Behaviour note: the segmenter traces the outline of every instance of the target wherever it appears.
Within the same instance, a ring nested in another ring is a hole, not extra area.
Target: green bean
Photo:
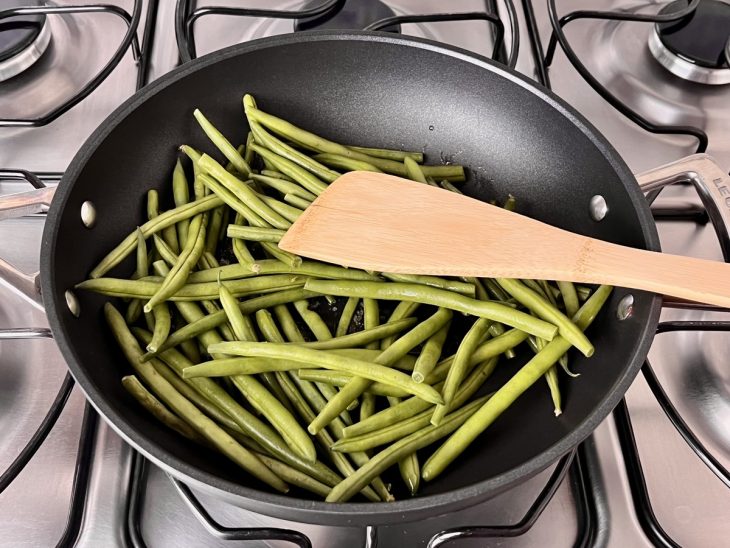
[[[133,375],[122,377],[122,383],[127,392],[131,395],[148,411],[163,424],[187,438],[199,442],[205,440],[194,429],[176,415],[168,410],[152,393],[148,391],[140,381]]]
[[[284,339],[272,317],[268,310],[258,310],[255,315],[256,322],[262,335],[266,341],[274,343],[283,343]],[[275,374],[270,371],[265,371],[261,373],[261,377],[270,390],[274,393],[282,404],[293,414],[295,412],[280,385]]]
[[[243,341],[256,341],[255,337],[251,338],[251,331],[249,326],[247,326],[243,316],[238,305],[238,301],[223,283],[219,282],[219,299],[223,307],[236,339]]]
[[[290,268],[298,268],[303,262],[301,257],[290,253],[280,249],[277,244],[269,242],[260,242],[262,247],[266,252],[268,254],[286,265]]]
[[[243,277],[255,275],[287,273],[303,275],[327,279],[347,279],[377,281],[377,276],[355,269],[350,269],[334,265],[306,260],[296,267],[292,267],[277,260],[264,259],[256,261],[252,264],[239,268],[235,264],[228,267],[221,267],[222,280],[230,278]],[[208,274],[202,272],[193,274],[192,281],[214,281],[217,277],[217,273]]]
[[[578,295],[577,294],[576,289],[573,283],[569,281],[557,281],[558,286],[564,302],[566,315],[572,317],[577,311],[579,307]]]
[[[303,300],[293,302],[295,308],[304,322],[318,341],[326,341],[332,339],[332,335],[326,324],[316,312],[309,309],[308,302],[309,301]]]
[[[125,313],[125,321],[130,325],[136,322],[139,318],[143,308],[144,303],[142,299],[131,299]]]
[[[398,466],[401,477],[408,488],[412,496],[416,494],[420,485],[420,467],[417,454],[414,452],[409,455],[404,457],[398,461]],[[389,397],[388,401],[391,407],[397,405],[401,401],[397,398]]]
[[[524,279],[520,282],[540,295],[543,299],[547,300],[547,296],[544,292],[543,288],[540,285],[537,280],[528,279]]]
[[[413,327],[418,321],[414,318],[404,318],[404,319],[391,322],[371,328],[338,337],[313,342],[303,343],[303,346],[321,350],[327,350],[341,348],[351,348],[368,345],[369,343],[380,340],[385,337],[399,333],[406,329]]]
[[[215,405],[197,390],[196,388],[189,384],[167,365],[161,361],[153,363],[156,371],[162,376],[179,392],[194,404],[207,415],[223,426],[233,430],[242,431],[238,425],[230,416]],[[135,335],[140,341],[144,342],[145,340],[137,334],[137,328],[133,328]],[[145,339],[149,340],[149,336]]]
[[[558,379],[557,369],[554,364],[544,375],[549,388],[554,408],[554,413],[556,417],[562,414],[561,396]]]
[[[473,298],[475,297],[475,287],[473,284],[450,279],[440,278],[435,276],[404,274],[382,273],[382,276],[396,282],[401,282],[421,284],[432,287],[455,292]]]
[[[321,153],[329,153],[367,162],[384,171],[403,177],[407,176],[405,166],[400,162],[371,156],[325,139],[312,133],[297,127],[286,121],[257,109],[250,109],[247,113],[249,117],[265,126],[272,131],[306,147]],[[440,178],[447,178],[451,180],[465,180],[463,166],[423,166],[424,174]]]
[[[141,362],[142,351],[133,335],[128,329],[122,317],[110,303],[106,303],[104,310],[106,319],[114,336],[131,366],[140,376],[174,412],[183,418],[201,435],[230,459],[256,477],[280,492],[286,492],[289,487],[282,481],[252,454],[199,410],[162,377],[157,372],[151,363]]]
[[[331,487],[292,467],[284,463],[262,453],[255,453],[256,456],[270,469],[278,476],[289,484],[293,485],[320,496],[325,497],[330,493]]]
[[[299,209],[303,210],[310,206],[312,202],[298,196],[291,194],[284,194],[284,201],[289,204]]]
[[[571,342],[559,335],[524,366],[506,383],[430,457],[423,468],[422,476],[427,482],[435,478],[487,428],[508,407],[548,370],[570,347]],[[601,286],[594,294],[579,310],[573,318],[579,329],[586,329],[593,321],[613,289],[609,286]]]
[[[271,423],[293,447],[299,456],[311,464],[316,458],[316,453],[310,439],[300,427],[297,431],[293,424],[298,424],[288,412],[282,403],[273,396],[254,378],[246,375],[238,375],[231,379],[235,386],[260,413],[268,419]],[[184,318],[189,322],[204,316],[198,307],[189,303],[177,303],[176,305]],[[201,342],[205,345],[214,345],[223,341],[213,330],[200,334]],[[209,379],[200,378],[191,380],[191,382],[213,382]],[[164,272],[165,265],[160,262],[154,264],[159,265]],[[217,357],[213,351],[213,358]]]
[[[253,226],[259,226],[263,227],[270,225],[244,202],[226,187],[207,174],[202,174],[197,178],[227,205],[250,224]]]
[[[371,416],[375,413],[376,403],[376,399],[374,394],[365,392],[367,393],[363,394],[362,403],[360,407],[360,421],[364,420]],[[332,446],[334,448],[339,442]]]
[[[355,297],[349,297],[344,306],[337,325],[335,335],[336,338],[347,335],[353,316],[359,302],[359,298]]]
[[[196,320],[190,320],[188,324],[171,334],[159,350],[160,351],[171,348],[211,330],[224,323],[227,318],[225,311],[221,310],[217,313],[202,317]],[[285,290],[258,297],[239,303],[239,307],[244,316],[254,313],[260,309],[291,302],[315,295],[301,288]]]
[[[171,316],[168,305],[164,302],[155,306],[152,311],[154,319],[154,328],[152,338],[150,342],[146,347],[147,351],[152,352],[156,352],[159,347],[165,340],[170,332],[171,322]]]
[[[144,312],[151,312],[156,305],[167,300],[174,295],[185,285],[188,275],[199,259],[204,249],[205,239],[205,213],[195,217],[190,224],[186,246],[181,252],[177,261],[151,298],[144,306]]]
[[[262,414],[279,433],[293,450],[301,457],[312,464],[316,461],[316,451],[310,437],[286,408],[281,401],[272,395],[258,380],[250,376],[236,375],[231,378],[234,384],[240,391],[249,403]]]
[[[388,323],[401,319],[409,317],[413,315],[420,305],[420,303],[409,301],[401,301],[396,306],[388,319]],[[381,340],[380,350],[384,350],[390,346],[395,339],[394,335]]]
[[[201,157],[201,153],[192,147],[188,145],[181,145],[179,148],[180,151],[188,157],[191,161],[193,167],[194,173],[194,179],[197,179],[200,172],[198,165],[198,161]],[[197,192],[194,188],[196,199],[198,198]]]
[[[446,416],[443,422],[438,426],[429,425],[415,432],[393,444],[375,455],[366,465],[362,466],[353,474],[334,487],[326,499],[329,502],[346,502],[373,478],[406,456],[412,454],[421,449],[448,435],[459,427],[476,412],[482,401],[478,400]]]
[[[501,287],[522,304],[541,318],[557,326],[561,336],[567,340],[588,358],[593,354],[594,348],[583,332],[567,317],[538,294],[523,284],[518,280],[498,277],[497,281]],[[547,340],[552,338],[542,336],[538,333],[531,334]]]
[[[285,180],[285,181],[294,182],[292,179],[279,171],[273,170],[263,169],[260,173],[265,176]]]
[[[290,360],[275,360],[260,358],[244,358],[239,357],[235,358],[216,359],[199,363],[186,369],[183,374],[184,378],[209,377],[223,377],[237,375],[251,375],[269,372],[297,370],[308,367],[316,368],[316,365],[304,364]]]
[[[444,400],[444,405],[437,406],[431,419],[432,424],[437,425],[441,422],[446,414],[452,407],[453,400],[457,390],[465,377],[472,357],[477,347],[488,330],[489,320],[479,318],[472,326],[462,340],[449,370],[441,393]]]
[[[260,182],[278,191],[283,195],[289,194],[294,195],[311,202],[316,198],[315,194],[310,192],[298,184],[280,178],[256,174],[251,174],[250,178],[255,181]]]
[[[426,377],[435,367],[440,357],[444,343],[448,334],[450,324],[448,321],[441,329],[434,334],[424,343],[415,365],[411,376],[415,382],[420,383],[424,381]]]
[[[416,495],[417,492],[420,485],[420,467],[417,454],[414,452],[409,455],[402,458],[398,461],[398,466],[401,477],[407,486],[412,496]]]
[[[111,296],[134,298],[149,298],[159,291],[163,283],[156,278],[149,278],[141,280],[134,280],[111,278],[99,278],[87,280],[77,284],[76,288],[100,293]],[[235,297],[240,297],[253,294],[275,291],[286,288],[300,287],[304,285],[306,277],[281,274],[226,281],[227,287]],[[172,301],[196,301],[217,299],[219,295],[218,287],[216,281],[184,285],[168,299]]]
[[[180,350],[186,357],[194,363],[199,363],[201,360],[200,350],[196,340],[187,340],[183,341],[179,344]]]
[[[407,174],[408,178],[413,180],[424,184],[428,184],[425,176],[418,163],[411,158],[407,157],[403,159],[403,163],[406,169]]]
[[[189,185],[181,162],[177,158],[175,167],[173,171],[172,182],[173,197],[176,208],[182,206],[189,202]],[[185,219],[176,224],[179,245],[184,248],[187,240],[189,220]]]
[[[439,309],[435,314],[400,337],[377,357],[373,360],[374,365],[389,366],[399,359],[442,327],[451,317],[451,311],[444,309]],[[368,379],[366,375],[359,375],[355,372],[356,377],[340,390],[336,398],[330,401],[325,409],[317,417],[316,421],[309,425],[310,432],[321,428],[328,424],[341,410],[345,408],[371,385],[371,381],[376,379]],[[412,379],[408,378],[409,382],[415,384]],[[403,385],[397,388],[405,388]]]
[[[209,225],[206,229],[206,236],[204,246],[204,252],[213,253],[217,250],[218,243],[220,238],[220,232],[223,225],[223,220],[224,214],[227,209],[225,205],[218,208],[214,209],[210,215]]]
[[[187,382],[215,406],[228,415],[234,422],[234,426],[253,439],[269,452],[273,456],[329,485],[333,485],[337,480],[337,476],[321,463],[317,462],[313,465],[293,452],[275,430],[250,413],[239,404],[220,386],[210,379],[198,378],[180,382]],[[192,367],[193,363],[176,350],[172,349],[160,353],[159,359],[168,365],[181,376],[186,368]],[[150,335],[142,330],[135,329],[135,333],[145,342],[149,341]]]
[[[232,162],[228,161],[225,167],[226,170],[234,174],[234,175],[239,174],[245,178],[245,174],[238,171],[235,167]],[[237,145],[236,150],[239,155],[245,159],[244,152],[245,154],[245,144],[242,144],[238,146]],[[249,166],[250,166],[250,162],[246,162]]]
[[[208,196],[174,209],[167,211],[148,221],[139,227],[145,238],[163,229],[174,225],[178,222],[222,205],[222,201],[215,196]],[[137,238],[135,231],[128,236],[104,258],[90,273],[90,278],[99,278],[123,261],[135,249]]]
[[[239,264],[237,265],[229,265],[226,267],[221,267],[221,269],[235,267],[244,268],[253,263],[255,260],[248,249],[244,241],[239,239],[232,239],[232,250]],[[191,274],[191,279],[197,275],[202,275],[208,272],[216,278],[220,275],[222,279],[229,279],[225,276],[218,274],[218,272],[205,271],[203,272],[195,272]],[[241,224],[246,221],[240,213],[236,212],[234,219],[234,224]],[[202,279],[197,281],[212,281],[213,278],[202,280]]]
[[[433,406],[429,403],[416,397],[412,397],[400,403],[396,407],[383,410],[366,421],[362,421],[346,428],[344,433],[347,438],[365,434],[413,416]],[[492,352],[481,352],[482,355],[493,355],[484,358],[479,361],[471,360],[469,367],[476,366],[459,389],[454,399],[454,406],[461,405],[473,394],[492,373],[497,364],[497,356],[503,352],[500,348]],[[451,359],[439,366],[442,370],[437,379],[433,378],[436,370],[426,378],[426,382],[432,382],[434,387],[439,391],[443,386],[442,379],[446,378],[446,374],[451,366]],[[434,412],[430,410],[429,417]],[[518,333],[522,331],[513,330]]]
[[[347,357],[353,357],[365,361],[374,361],[382,352],[380,349],[376,350],[361,348],[344,348],[342,349],[331,349],[330,352]],[[404,371],[412,371],[417,357],[406,354],[394,361],[391,366]]]
[[[148,264],[149,266],[147,248],[144,236],[138,226],[136,230],[137,243],[136,266],[135,274],[138,279],[148,275]]]
[[[285,374],[280,372],[277,376],[285,393],[296,409],[304,421],[309,422],[313,419],[315,415],[307,402],[301,394],[294,381]],[[350,462],[343,454],[334,452],[329,448],[334,444],[334,440],[326,430],[322,430],[316,436],[321,446],[331,459],[338,470],[346,477],[354,473],[355,470]],[[380,498],[370,487],[366,486],[360,492],[370,501],[377,502],[381,500]],[[313,389],[312,385],[309,389]]]
[[[580,300],[583,301],[587,300],[590,296],[593,290],[589,287],[580,285],[575,285],[576,293],[577,293]]]
[[[507,210],[510,211],[515,211],[516,207],[516,199],[512,194],[508,194],[508,196],[502,207]]]
[[[524,341],[528,338],[528,334],[518,329],[512,329],[507,331],[503,334],[480,344],[470,358],[469,366],[473,366],[485,360],[503,354],[507,350],[515,347]],[[431,384],[438,382],[446,378],[448,372],[451,367],[454,360],[454,355],[442,360],[430,374],[426,378],[424,382]]]
[[[409,157],[418,163],[423,163],[424,159],[423,153],[402,151],[398,150],[383,149],[354,146],[346,146],[351,150],[365,154],[373,157],[393,160],[402,162],[404,158]]]
[[[304,396],[313,407],[315,411],[321,412],[326,405],[326,401],[318,390],[310,383],[297,379],[296,376],[290,374],[293,382],[297,384]],[[384,500],[392,500],[393,498],[384,484],[379,477],[374,477],[371,483],[373,488],[380,496]],[[341,438],[345,426],[339,418],[335,417],[332,421],[330,425],[333,436],[337,439]],[[363,466],[368,460],[367,454],[356,452],[349,455],[357,466]]]
[[[456,187],[450,182],[448,180],[444,179],[439,183],[441,187],[452,192],[459,194],[463,194],[463,192]]]
[[[320,293],[341,296],[353,296],[393,300],[409,300],[446,308],[500,322],[522,330],[548,340],[552,339],[558,329],[549,323],[499,303],[478,301],[452,292],[416,284],[397,283],[389,283],[342,281],[308,280],[304,288]]]
[[[269,196],[263,195],[260,197],[265,203],[285,219],[293,224],[300,217],[303,212],[303,210],[281,201]]]
[[[285,234],[284,230],[269,228],[243,226],[241,225],[229,224],[227,228],[227,236],[230,238],[239,238],[254,241],[264,241],[278,243]]]
[[[247,162],[225,136],[213,126],[197,108],[193,114],[203,130],[213,143],[233,165],[237,171],[246,176],[250,173],[251,169]]]
[[[273,307],[274,313],[282,329],[287,340],[296,343],[303,343],[305,339],[294,320],[288,308],[284,303]]]
[[[538,280],[538,283],[545,294],[547,299],[550,303],[552,305],[556,307],[558,306],[557,301],[553,293],[553,289],[547,280]]]
[[[159,210],[159,196],[157,190],[154,189],[147,192],[147,210],[148,220],[152,220],[160,215]],[[175,227],[173,226],[168,226],[161,229],[162,235],[166,242],[175,253],[178,253],[180,248]]]
[[[309,381],[325,383],[334,386],[341,387],[345,386],[357,377],[347,373],[324,369],[318,369],[306,367],[298,370],[298,378]],[[407,397],[410,394],[405,390],[381,383],[370,383],[366,388],[364,393],[368,393],[379,396]]]
[[[325,165],[340,169],[347,171],[365,171],[381,173],[383,171],[370,162],[359,159],[350,158],[341,155],[330,153],[322,153],[314,156],[314,158]]]
[[[315,383],[315,384],[319,390],[326,400],[330,400],[335,397],[337,393],[337,389],[333,386],[329,384],[325,383]],[[349,425],[353,424],[349,411],[346,409],[340,413],[339,417],[345,425]]]
[[[267,357],[275,359],[289,359],[306,363],[314,363],[324,368],[344,371],[373,381],[380,382],[403,389],[410,393],[433,403],[443,403],[440,395],[430,386],[413,382],[410,377],[398,371],[379,365],[327,352],[301,347],[296,347],[285,344],[238,342],[222,342],[215,344],[209,345],[208,350],[211,354],[215,353],[237,355],[249,357]]]
[[[363,420],[359,423],[346,428],[343,433],[344,439],[337,442],[332,448],[337,451],[365,451],[400,439],[428,425],[433,414],[433,406],[414,397],[400,402],[374,415],[368,420]],[[475,394],[492,374],[496,367],[499,358],[494,357],[479,364],[469,375],[457,392],[453,401],[453,409],[459,408]]]
[[[168,265],[172,266],[177,262],[178,256],[175,252],[173,252],[164,240],[157,234],[152,234],[154,245],[156,250],[160,256]]]
[[[364,330],[371,330],[377,327],[380,323],[379,319],[380,315],[378,301],[374,299],[363,299],[363,308],[364,314],[363,318],[364,326]],[[363,344],[370,349],[378,349],[379,345],[378,338]]]
[[[477,300],[489,300],[489,296],[485,287],[481,279],[473,277],[464,278],[465,281],[474,284],[476,295]],[[489,332],[493,338],[503,334],[505,331],[504,326],[498,322],[492,322],[489,327]],[[510,348],[505,351],[505,356],[509,359],[514,358],[515,354],[514,350]],[[494,284],[503,294],[503,292],[496,283]],[[505,293],[505,298],[507,297]]]
[[[226,171],[220,164],[208,155],[203,154],[198,163],[201,169],[216,180],[224,187],[248,207],[269,224],[276,228],[287,229],[292,224],[272,209],[262,200],[261,196],[242,181]]]
[[[318,195],[322,193],[327,187],[319,178],[290,160],[279,155],[257,144],[253,144],[251,148],[263,158],[269,162],[277,169],[298,183],[313,194]]]
[[[251,122],[251,128],[255,137],[255,143],[259,144],[279,156],[288,160],[308,172],[310,172],[320,179],[330,184],[339,177],[339,173],[332,170],[321,164],[314,159],[295,149],[268,132],[262,127],[254,122]],[[252,147],[255,152],[257,150]]]

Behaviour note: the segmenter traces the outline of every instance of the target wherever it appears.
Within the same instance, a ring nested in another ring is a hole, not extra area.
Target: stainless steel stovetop
[[[283,528],[306,534],[314,546],[426,546],[433,535],[450,530],[432,539],[431,545],[476,546],[586,546],[639,547],[673,543],[685,547],[727,546],[730,532],[730,370],[726,365],[730,342],[724,331],[681,331],[658,335],[648,358],[653,368],[637,378],[624,402],[570,458],[511,491],[472,509],[416,524],[373,530],[322,527],[283,522],[245,511],[188,490],[142,460],[86,406],[80,390],[73,389],[53,429],[23,470],[0,494],[0,546],[63,546],[292,546],[284,541],[254,540],[250,528]],[[653,59],[647,45],[652,23],[582,20],[566,25],[566,35],[582,62],[616,97],[657,124],[687,124],[702,128],[709,137],[708,152],[730,170],[730,85],[711,86],[684,81],[669,73]],[[0,474],[11,466],[42,421],[64,381],[66,367],[52,339],[45,338],[46,316],[5,285],[0,283],[0,329],[34,327],[37,338],[0,340]],[[52,37],[49,48],[29,70],[0,84],[0,119],[38,117],[72,97],[110,60],[126,33],[125,21],[119,14],[82,12],[48,16]],[[53,185],[85,138],[118,104],[135,91],[139,69],[129,49],[94,92],[44,127],[0,127],[0,170],[29,170]],[[691,136],[655,136],[628,120],[587,85],[559,48],[549,71],[551,86],[604,133],[636,173],[694,152],[698,143]],[[654,205],[683,219],[658,221],[663,250],[722,261],[720,247],[711,225],[694,222],[677,211],[703,211],[691,185],[666,188]],[[137,32],[146,64],[141,70],[150,82],[178,64],[174,0],[119,0],[112,2],[132,14],[136,5],[142,15]],[[232,43],[293,30],[293,21],[268,18],[206,16],[195,25],[197,53],[201,55]],[[0,256],[28,272],[37,271],[44,218],[40,215],[0,222]],[[403,25],[403,32],[452,44],[489,56],[494,33],[484,20]],[[490,1],[386,0],[396,15],[489,10]],[[535,77],[535,58],[530,48],[529,0],[516,5],[520,39],[517,70]],[[665,3],[604,0],[591,3],[592,9],[656,13]],[[656,395],[661,390],[689,431],[707,451],[693,451],[667,417]],[[730,320],[727,313],[665,309],[661,321]],[[275,9],[299,9],[302,1],[220,1],[215,4]],[[532,5],[544,48],[552,30],[545,1]],[[0,173],[0,195],[28,190],[28,184],[7,171]],[[506,5],[497,1],[497,10],[506,26],[505,44],[512,43]],[[558,13],[584,8],[583,2],[563,0]],[[56,7],[96,4],[90,0],[47,2]],[[455,529],[472,526],[483,536],[467,538]],[[714,457],[719,477],[703,462]],[[217,530],[204,519],[213,519],[222,527]]]

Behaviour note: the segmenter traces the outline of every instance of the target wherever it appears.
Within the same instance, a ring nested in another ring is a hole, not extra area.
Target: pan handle
[[[20,217],[26,215],[45,212],[49,207],[55,191],[55,187],[48,187],[40,189],[10,195],[0,198],[0,220]],[[38,273],[30,274],[23,273],[13,265],[0,258],[0,279],[6,282],[31,302],[34,306],[43,309]]]
[[[725,261],[730,263],[730,205],[730,177],[709,154],[694,154],[676,161],[636,175],[637,180],[643,192],[647,192],[680,182],[691,182],[696,189],[718,236]]]

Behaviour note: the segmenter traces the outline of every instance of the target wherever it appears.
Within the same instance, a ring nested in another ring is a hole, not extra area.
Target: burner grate
[[[148,77],[149,63],[149,53],[153,42],[158,0],[149,0],[143,39],[141,48],[137,36],[137,29],[141,18],[142,8],[142,0],[135,0],[131,15],[121,7],[107,4],[96,4],[80,6],[57,6],[23,7],[0,10],[0,20],[23,15],[37,15],[42,16],[53,15],[76,14],[80,15],[106,13],[115,15],[123,20],[127,26],[127,31],[115,53],[103,68],[73,96],[47,113],[37,118],[21,119],[0,119],[0,127],[41,127],[51,123],[91,94],[107,78],[120,62],[130,47],[138,70],[137,88],[143,87]]]
[[[548,0],[548,11],[553,29],[545,57],[539,57],[547,69],[553,61],[557,45],[559,44],[570,62],[583,79],[604,99],[619,112],[624,116],[648,132],[656,134],[677,135],[689,135],[695,137],[698,142],[696,152],[706,152],[708,144],[708,136],[702,129],[691,126],[663,125],[651,122],[628,106],[614,95],[596,79],[581,61],[569,42],[563,30],[564,26],[572,21],[583,19],[592,19],[658,23],[675,21],[681,19],[694,11],[701,0],[692,0],[685,8],[669,14],[645,15],[619,11],[596,11],[584,10],[574,11],[562,16],[558,17],[555,0]]]

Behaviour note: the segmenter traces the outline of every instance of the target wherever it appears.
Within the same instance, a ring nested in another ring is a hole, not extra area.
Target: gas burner
[[[364,2],[342,0],[341,5],[321,15],[295,21],[295,31],[302,31],[316,29],[362,29],[379,20],[395,16],[395,12],[389,7],[379,0]],[[302,9],[309,9],[321,4],[321,0],[312,0],[304,5]],[[382,30],[400,33],[400,25],[391,25]]]
[[[657,24],[654,32],[650,34],[649,41],[650,50],[659,63],[676,76],[690,81],[707,84],[730,84],[730,4],[720,0],[702,0],[692,14],[677,22]],[[678,0],[667,4],[660,13],[671,13],[686,7],[687,1]]]
[[[51,31],[45,15],[11,17],[0,24],[0,83],[24,71],[36,62],[42,55],[50,43]],[[20,7],[32,7],[42,5],[41,0],[30,1],[26,0],[9,0],[9,4],[2,7],[9,9]]]

